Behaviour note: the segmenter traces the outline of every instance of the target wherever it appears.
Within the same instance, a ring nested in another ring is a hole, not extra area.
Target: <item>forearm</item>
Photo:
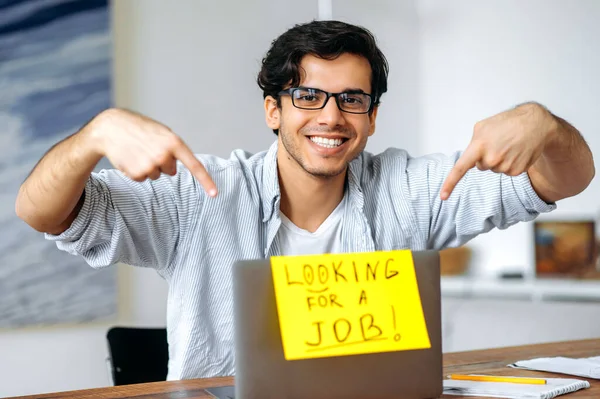
[[[588,186],[595,174],[595,168],[592,154],[587,144],[579,132],[567,122],[561,118],[550,114],[553,119],[550,124],[551,128],[550,138],[541,155],[528,171],[533,187],[540,197],[547,202],[553,202],[579,194]]]
[[[80,207],[82,196],[86,182],[96,165],[102,157],[96,149],[92,132],[94,125],[93,121],[78,132],[54,146],[38,163],[20,188],[16,201],[15,209],[18,216],[37,231],[57,234],[67,229],[75,218]]]

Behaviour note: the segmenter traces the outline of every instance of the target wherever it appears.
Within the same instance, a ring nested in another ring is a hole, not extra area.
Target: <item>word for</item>
[[[338,295],[333,293],[328,294],[308,295],[306,298],[308,309],[309,311],[316,307],[319,308],[326,308],[337,307],[342,308],[344,307],[340,300],[338,299]],[[358,305],[367,305],[367,295],[365,290],[361,290],[358,301]]]

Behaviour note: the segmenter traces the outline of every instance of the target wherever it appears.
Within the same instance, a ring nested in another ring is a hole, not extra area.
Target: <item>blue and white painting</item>
[[[76,131],[96,114],[111,105],[111,65],[112,51],[108,0],[0,0],[0,328],[85,322],[110,318],[116,315],[117,288],[115,267],[97,271],[88,266],[83,259],[58,250],[55,245],[15,216],[14,203],[19,187],[40,158],[55,144]]]

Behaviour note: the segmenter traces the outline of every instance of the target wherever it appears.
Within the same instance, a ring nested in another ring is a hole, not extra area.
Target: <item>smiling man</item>
[[[277,164],[281,196],[280,210],[283,226],[278,235],[280,250],[283,254],[294,254],[340,252],[344,241],[341,220],[345,212],[345,188],[348,164],[359,156],[366,146],[368,137],[374,133],[377,110],[375,103],[378,97],[371,89],[372,76],[370,63],[363,55],[344,53],[333,59],[321,50],[317,55],[304,54],[297,68],[297,76],[290,76],[283,91],[270,81],[269,70],[264,69],[258,79],[265,93],[265,109],[267,125],[279,134],[279,149],[277,153]],[[378,61],[378,80],[385,85],[385,67],[383,55],[374,49],[372,57]],[[270,56],[282,63],[280,52],[293,43],[282,43],[271,50]]]
[[[315,21],[292,28],[274,41],[264,60],[257,81],[263,91],[266,123],[278,136],[269,150],[252,156],[238,150],[227,160],[204,154],[197,157],[169,128],[147,117],[120,109],[105,110],[74,135],[57,144],[44,156],[21,187],[16,203],[17,214],[61,249],[83,257],[92,267],[101,268],[120,262],[155,269],[168,283],[169,380],[234,374],[231,270],[234,261],[283,255],[406,249],[420,250],[461,245],[492,228],[505,228],[556,208],[556,201],[583,191],[595,174],[591,152],[577,130],[536,103],[527,103],[477,123],[469,146],[461,153],[414,158],[402,150],[392,148],[377,156],[364,151],[368,139],[374,132],[380,97],[387,89],[388,66],[372,35],[363,28],[335,21]],[[117,169],[91,173],[104,155]]]

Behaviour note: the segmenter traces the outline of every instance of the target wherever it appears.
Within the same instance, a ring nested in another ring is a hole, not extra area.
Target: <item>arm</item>
[[[183,243],[202,206],[204,199],[203,192],[189,170],[180,165],[175,176],[162,176],[155,180],[136,182],[117,170],[111,169],[92,174],[86,182],[84,199],[80,210],[68,229],[59,234],[46,234],[45,238],[56,242],[58,248],[74,255],[81,255],[90,266],[97,268],[104,267],[120,262],[135,266],[149,267],[162,271],[170,266],[178,253],[178,248],[184,248]]]
[[[519,222],[531,221],[541,214],[555,210],[557,205],[544,202],[535,192],[526,173],[514,176],[486,171],[481,171],[476,168],[470,169],[455,187],[449,199],[443,201],[439,194],[445,178],[462,154],[458,152],[450,156],[438,154],[408,159],[405,182],[416,217],[419,230],[428,238],[427,248],[438,249],[463,245],[480,234],[488,232],[494,228],[505,229]]]
[[[440,193],[442,199],[447,200],[460,179],[471,169],[476,167],[481,170],[487,170],[512,176],[516,176],[526,172],[531,176],[532,183],[538,195],[548,202],[553,203],[561,199],[578,194],[588,186],[595,173],[592,155],[589,148],[577,130],[563,120],[554,116],[538,103],[525,103],[513,109],[498,114],[479,122],[475,126],[472,139],[462,155],[448,175]]]
[[[104,266],[120,261],[131,264],[160,267],[168,265],[183,231],[179,223],[197,203],[192,198],[199,198],[197,183],[201,183],[210,195],[216,194],[216,187],[204,167],[183,142],[166,127],[141,115],[119,110],[108,110],[96,117],[79,132],[53,147],[40,161],[20,188],[15,207],[17,215],[38,231],[47,233],[45,237],[56,241],[59,248],[74,254],[81,254],[92,266]],[[92,170],[104,155],[117,169],[94,174]],[[177,170],[177,159],[183,167]]]
[[[539,118],[546,118],[549,122],[548,132],[549,138],[541,155],[528,171],[532,184],[538,195],[547,202],[555,202],[561,199],[576,195],[587,187],[595,175],[595,168],[592,154],[580,132],[563,119],[552,114],[548,111],[540,107],[533,106],[532,113],[540,113]]]
[[[172,175],[176,173],[176,160],[180,160],[201,183],[210,195],[216,195],[216,187],[203,166],[179,137],[175,136],[167,127],[141,115],[116,109],[105,111],[100,114],[78,132],[52,148],[40,161],[20,188],[16,201],[15,208],[17,215],[35,229],[42,232],[58,234],[67,229],[76,217],[83,203],[83,193],[85,184],[95,166],[104,155],[113,165],[131,179],[139,182],[160,177],[161,173]]]
[[[20,188],[15,205],[16,214],[37,231],[58,234],[67,229],[75,218],[83,204],[84,197],[83,192],[87,180],[102,156],[96,149],[91,132],[94,128],[93,121],[78,133],[69,137],[51,148],[48,152],[38,163]]]

